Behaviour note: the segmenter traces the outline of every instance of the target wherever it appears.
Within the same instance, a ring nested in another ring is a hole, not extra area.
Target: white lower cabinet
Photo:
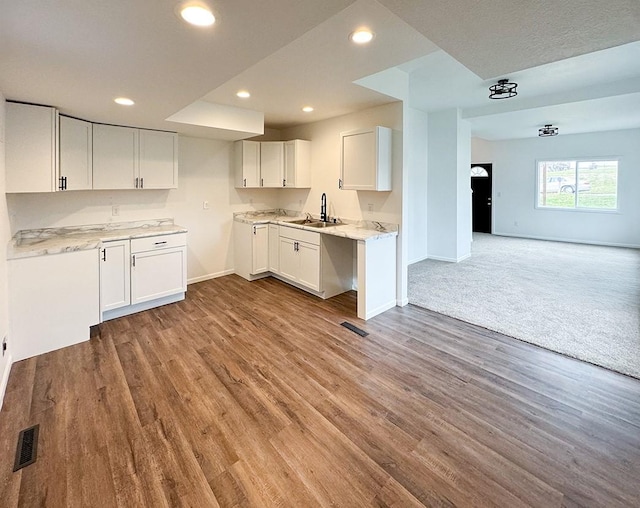
[[[186,232],[176,234],[162,235],[121,241],[105,242],[101,251],[101,307],[103,320],[107,320],[183,299],[186,291]]]
[[[251,224],[239,222],[234,222],[234,229],[235,273],[248,280],[253,280],[269,274],[269,224]]]
[[[130,281],[130,240],[104,242],[100,254],[100,295],[101,311],[103,312],[126,306],[131,304]]]
[[[186,247],[176,247],[152,251],[136,252],[132,251],[131,282],[131,304],[141,303],[186,291]]]
[[[283,226],[280,230],[280,244],[279,262],[280,274],[292,281],[307,287],[317,292],[321,292],[320,275],[320,234]]]

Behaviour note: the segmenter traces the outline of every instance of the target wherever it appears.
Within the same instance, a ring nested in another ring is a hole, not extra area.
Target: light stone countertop
[[[318,228],[296,224],[292,224],[288,221],[305,218],[306,214],[294,211],[277,209],[254,212],[242,212],[234,213],[234,220],[251,224],[272,223],[284,226],[296,228],[361,241],[368,241],[398,235],[398,226],[394,224],[369,221],[354,221],[345,219],[341,219],[338,225],[324,228]]]
[[[167,234],[186,233],[187,229],[173,223],[173,219],[159,219],[155,220],[113,223],[26,230],[17,231],[8,246],[7,253],[7,259],[12,259],[39,256],[100,248],[103,242],[139,238]]]

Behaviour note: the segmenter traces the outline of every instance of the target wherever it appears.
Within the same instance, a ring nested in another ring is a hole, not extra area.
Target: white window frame
[[[535,193],[534,200],[535,208],[541,210],[547,210],[573,212],[619,213],[620,207],[620,199],[619,186],[622,161],[622,156],[599,156],[595,157],[549,157],[535,160],[535,180],[534,189]],[[540,190],[539,186],[540,182],[540,163],[547,162],[561,162],[563,161],[570,161],[576,163],[576,186],[579,182],[579,177],[577,169],[579,163],[584,162],[613,161],[617,161],[616,190],[616,208],[598,208],[578,206],[578,190],[574,194],[574,206],[570,208],[568,207],[559,207],[539,204],[540,194]]]

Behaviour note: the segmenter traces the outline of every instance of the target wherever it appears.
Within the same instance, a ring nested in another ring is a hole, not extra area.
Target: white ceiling
[[[99,122],[174,130],[196,136],[238,139],[257,132],[239,121],[219,125],[226,117],[249,118],[251,126],[263,113],[265,126],[279,128],[336,116],[395,100],[394,86],[380,88],[370,76],[385,77],[399,89],[409,83],[411,105],[429,111],[457,106],[472,124],[474,134],[489,139],[530,135],[531,124],[556,122],[563,133],[580,132],[588,124],[604,129],[639,127],[637,96],[640,73],[640,45],[624,43],[640,40],[640,2],[633,0],[543,2],[398,0],[233,0],[207,0],[218,20],[214,26],[206,29],[188,26],[176,14],[178,0],[62,0],[47,2],[35,0],[0,0],[0,89],[7,98],[56,106],[64,113]],[[506,101],[489,101],[486,88],[501,76],[519,82],[519,97]],[[348,34],[357,27],[370,26],[377,35],[369,46],[357,47],[348,42]],[[126,109],[111,102],[121,94],[136,99],[136,106]],[[234,96],[239,88],[249,88],[253,97],[243,101]],[[309,104],[316,108],[312,114],[301,113],[301,106]],[[208,110],[215,112],[211,121],[201,121]],[[189,112],[195,111],[198,121],[191,122]],[[607,119],[594,123],[594,114]]]

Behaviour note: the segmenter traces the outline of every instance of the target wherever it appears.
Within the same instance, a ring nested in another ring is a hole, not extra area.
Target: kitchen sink
[[[318,228],[334,227],[338,225],[337,223],[321,222],[311,222],[313,223],[308,223],[304,225],[311,227]]]
[[[309,225],[318,222],[317,220],[302,219],[298,219],[296,220],[292,220],[286,221],[287,223],[301,225]]]

